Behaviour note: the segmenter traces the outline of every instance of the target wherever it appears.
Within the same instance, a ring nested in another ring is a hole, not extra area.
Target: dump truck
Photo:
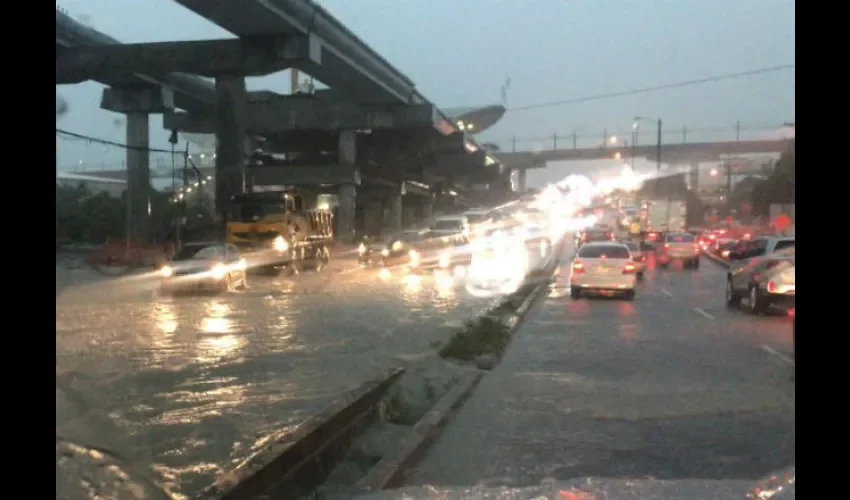
[[[296,273],[305,267],[323,268],[330,258],[330,247],[333,241],[333,214],[330,210],[319,208],[305,210],[302,196],[297,190],[282,190],[244,193],[233,197],[226,225],[226,241],[237,246],[244,254],[251,268],[258,268],[276,272],[286,268]]]
[[[640,204],[639,217],[641,228],[641,238],[648,243],[654,243],[661,240],[665,234],[669,232],[684,231],[686,227],[687,215],[687,201],[673,197],[652,197],[643,199]]]

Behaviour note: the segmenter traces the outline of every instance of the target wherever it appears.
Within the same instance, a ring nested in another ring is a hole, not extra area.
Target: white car
[[[619,294],[629,300],[634,299],[637,282],[637,267],[633,261],[631,253],[625,245],[614,242],[592,242],[584,245],[579,249],[572,263],[570,277],[570,291],[572,299],[577,299],[585,292],[594,292],[608,295]]]

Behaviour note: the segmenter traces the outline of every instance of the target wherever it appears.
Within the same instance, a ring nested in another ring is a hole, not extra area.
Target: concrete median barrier
[[[512,336],[520,327],[524,318],[537,300],[548,288],[552,274],[558,266],[565,242],[561,240],[552,246],[548,255],[530,270],[523,286],[477,320],[468,322],[465,329],[457,333],[439,352],[439,357],[446,362],[473,370],[466,372],[426,411],[414,422],[409,422],[407,432],[396,438],[396,445],[388,448],[377,461],[356,483],[348,485],[326,485],[325,492],[362,493],[401,486],[407,474],[424,455],[454,413],[460,409],[478,384],[483,374],[497,365],[508,346]],[[416,370],[408,370],[406,377],[413,377]]]

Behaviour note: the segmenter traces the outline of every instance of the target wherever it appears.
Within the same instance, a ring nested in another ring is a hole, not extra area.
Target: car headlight
[[[242,258],[234,265],[235,269],[242,271],[247,269],[247,261],[243,258]]]
[[[277,236],[273,241],[273,249],[279,252],[284,252],[289,249],[289,245],[287,241],[281,236]]]
[[[160,273],[161,277],[166,277],[164,278],[171,277],[173,274],[173,268],[167,265],[160,269]]]
[[[381,251],[381,255],[384,257],[388,257],[390,253],[390,250],[387,248],[383,248]]]
[[[413,267],[418,267],[420,263],[420,253],[415,250],[409,250],[408,254],[410,261],[410,266]]]
[[[227,269],[224,265],[219,263],[214,266],[211,270],[212,277],[217,280],[223,279],[227,273]]]
[[[358,253],[361,255],[365,254],[367,249],[364,243],[360,243],[360,244],[358,247]]]
[[[440,255],[439,260],[439,266],[443,268],[447,268],[450,266],[451,258],[451,253],[447,252],[445,252]]]
[[[397,241],[392,244],[392,250],[395,251],[400,251],[404,247],[404,243],[400,241]]]

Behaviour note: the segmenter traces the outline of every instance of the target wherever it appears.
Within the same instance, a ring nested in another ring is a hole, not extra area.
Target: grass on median
[[[464,330],[455,334],[446,346],[441,349],[439,353],[442,358],[463,361],[473,361],[480,356],[487,354],[493,354],[500,358],[506,350],[510,340],[510,329],[498,318],[487,316],[467,322]]]

